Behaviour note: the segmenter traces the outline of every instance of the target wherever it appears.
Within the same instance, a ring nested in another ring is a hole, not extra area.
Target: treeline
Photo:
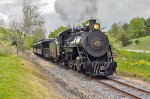
[[[22,9],[22,14],[21,16],[15,15],[9,20],[9,26],[6,27],[6,25],[2,19],[0,22],[0,40],[4,42],[5,41],[10,42],[11,45],[15,45],[17,49],[17,54],[19,50],[24,50],[26,48],[32,48],[32,45],[35,41],[40,40],[45,38],[45,29],[44,25],[45,23],[44,19],[40,13],[39,11],[39,7],[33,4],[32,3],[30,0],[23,0]],[[16,18],[17,16],[17,20]]]
[[[120,24],[122,23],[115,23],[112,25],[110,31],[109,29],[109,33],[118,41],[121,41],[122,42],[122,46],[126,46],[132,43],[131,39],[133,39],[146,36],[150,36],[150,18],[146,19],[138,17],[135,17],[137,18],[133,18],[129,23]],[[138,44],[139,44],[140,41],[136,40],[135,43]]]
[[[61,26],[59,27],[55,30],[49,33],[48,38],[54,38],[61,32],[70,28],[72,27],[70,26],[67,27]],[[86,26],[89,22],[89,20],[86,20],[82,22],[77,26],[81,27],[82,26]]]
[[[53,32],[49,32],[51,33],[48,35],[48,38],[54,38],[61,32],[67,29],[67,27],[61,26],[59,27],[55,30]]]

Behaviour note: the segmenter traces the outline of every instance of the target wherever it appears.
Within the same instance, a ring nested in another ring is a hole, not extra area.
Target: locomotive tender
[[[59,63],[60,65],[65,66],[71,68],[80,72],[83,72],[91,76],[96,76],[107,77],[105,76],[113,75],[114,72],[116,72],[117,63],[115,62],[114,62],[112,54],[111,46],[107,37],[100,29],[100,25],[93,19],[94,20],[89,20],[89,26],[87,26],[83,28],[68,29],[62,32],[56,37],[53,39],[47,39],[39,41],[33,45],[33,51],[34,53],[46,58],[47,58]]]

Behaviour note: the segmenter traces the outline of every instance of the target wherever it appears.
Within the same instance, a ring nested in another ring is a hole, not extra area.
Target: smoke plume
[[[98,9],[97,4],[98,4],[98,0],[57,0],[55,3],[55,10],[59,15],[63,22],[65,22],[69,24],[73,24],[71,25],[77,24],[82,21],[86,19],[92,18],[96,18]]]

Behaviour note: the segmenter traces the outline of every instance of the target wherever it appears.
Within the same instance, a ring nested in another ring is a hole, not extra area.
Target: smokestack
[[[93,30],[93,26],[96,22],[96,20],[94,19],[90,19],[89,22],[89,30],[92,31]]]

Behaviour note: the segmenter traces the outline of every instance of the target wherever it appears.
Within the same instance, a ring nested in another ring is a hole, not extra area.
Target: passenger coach
[[[50,38],[52,39],[47,39],[41,40],[33,44],[33,52],[36,54],[46,58],[50,58],[50,45],[49,44],[55,39]]]

